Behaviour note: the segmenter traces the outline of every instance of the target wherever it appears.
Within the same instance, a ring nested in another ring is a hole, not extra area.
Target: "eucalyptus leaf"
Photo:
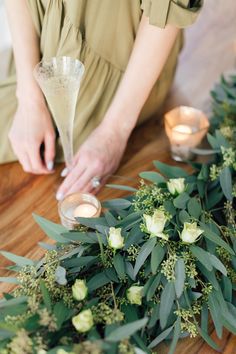
[[[68,240],[61,235],[67,231],[67,230],[64,226],[54,223],[38,215],[34,214],[33,213],[33,218],[47,235],[47,236],[56,241],[60,243],[69,243],[69,240]]]
[[[155,347],[161,342],[170,334],[173,329],[174,326],[172,326],[166,329],[162,332],[150,343],[148,347],[150,348],[154,348]]]
[[[221,337],[222,339],[223,329],[221,318],[221,315],[219,310],[219,306],[217,301],[213,295],[209,293],[208,298],[208,303],[212,319],[213,320],[217,335],[220,339]]]
[[[124,249],[127,250],[131,245],[135,245],[140,243],[141,242],[142,242],[144,234],[143,233],[140,229],[140,226],[138,225],[134,225],[130,231],[129,231],[128,235],[125,240],[125,244]]]
[[[169,316],[172,309],[175,297],[175,289],[173,281],[168,281],[165,286],[161,294],[160,305],[160,324],[162,329],[164,329],[167,323],[168,317]]]
[[[179,209],[183,209],[186,208],[186,205],[190,198],[188,194],[184,192],[182,193],[175,198],[173,202],[174,206]]]
[[[0,277],[0,282],[8,283],[19,284],[20,284],[20,282],[17,278],[13,277]]]
[[[105,273],[106,272],[101,272],[96,274],[88,281],[87,286],[89,290],[89,292],[91,292],[101,287],[110,282],[110,280]]]
[[[165,183],[166,181],[164,177],[163,176],[156,172],[149,171],[146,171],[142,172],[138,175],[142,178],[157,184],[161,183]]]
[[[49,312],[52,308],[52,304],[49,292],[46,286],[44,281],[42,280],[40,280],[40,286],[41,292],[43,299],[45,305]]]
[[[220,174],[219,179],[220,177],[220,184],[223,192],[226,198],[230,201],[232,201],[233,197],[232,192],[232,177],[231,172],[229,167],[224,167]]]
[[[20,256],[18,256],[12,253],[5,251],[0,251],[0,255],[1,253],[4,257],[13,262],[19,266],[23,267],[28,265],[30,266],[34,266],[35,262],[30,259]]]
[[[3,308],[4,308],[15,305],[25,303],[27,302],[28,298],[27,296],[21,296],[7,300],[3,299],[0,300],[0,309]]]
[[[174,354],[178,340],[179,340],[181,332],[181,319],[182,318],[178,317],[175,323],[174,328],[173,338],[170,346],[168,354]]]
[[[121,190],[135,192],[137,191],[137,189],[133,187],[123,185],[113,184],[106,184],[105,186],[109,188]]]
[[[190,199],[187,206],[188,207],[188,211],[190,215],[196,219],[200,219],[199,218],[202,212],[202,208],[198,200],[194,197]]]
[[[202,304],[201,313],[201,327],[202,331],[206,332],[207,334],[208,328],[208,307],[206,303],[204,303]]]
[[[224,265],[215,255],[211,254],[210,255],[210,261],[214,268],[215,268],[220,271],[223,275],[227,276],[227,271]]]
[[[139,330],[143,328],[147,324],[148,320],[148,318],[143,318],[143,319],[132,322],[119,327],[108,335],[105,339],[106,341],[117,342],[122,340],[128,338],[134,334]]]
[[[190,216],[186,211],[187,210],[181,210],[179,213],[179,219],[182,224],[186,223],[184,222],[189,222],[191,221]]]
[[[160,243],[156,243],[158,244],[153,248],[151,255],[151,269],[153,274],[155,274],[165,255],[165,249]]]
[[[146,260],[152,251],[156,243],[156,239],[155,237],[148,240],[148,241],[143,244],[137,257],[134,269],[134,275],[136,278],[136,276]]]
[[[129,208],[131,206],[131,202],[130,201],[126,199],[119,198],[117,199],[108,200],[104,202],[103,201],[103,206],[111,210],[121,210]]]
[[[154,161],[153,163],[156,168],[164,175],[169,178],[178,178],[183,177],[183,178],[188,176],[188,173],[184,170],[182,168],[176,167],[171,166],[166,164],[159,161]]]
[[[178,258],[175,265],[175,290],[177,298],[181,298],[179,297],[182,295],[184,288],[186,274],[185,276],[185,264],[183,259],[182,258]]]
[[[221,238],[206,225],[204,223],[200,222],[200,226],[204,231],[204,236],[208,238],[209,240],[218,245],[224,248],[232,255],[236,254],[235,253],[231,247]]]
[[[116,271],[119,277],[119,278],[124,279],[125,279],[126,275],[125,268],[125,263],[123,258],[118,252],[114,257],[113,259],[113,263]]]
[[[154,295],[156,290],[160,283],[161,277],[161,273],[159,273],[155,278],[149,288],[147,292],[147,301],[151,300]]]
[[[210,258],[209,259],[210,254],[201,248],[197,246],[191,245],[190,248],[190,250],[194,256],[198,259],[200,263],[202,263],[205,268],[210,271],[212,271],[213,268],[212,265]]]

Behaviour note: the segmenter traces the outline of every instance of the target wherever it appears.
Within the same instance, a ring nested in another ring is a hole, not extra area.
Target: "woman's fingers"
[[[60,187],[57,193],[56,198],[59,200],[64,198],[68,194],[74,193],[79,191],[88,192],[93,190],[94,188],[92,184],[92,179],[97,176],[102,178],[104,168],[102,162],[97,158],[92,159],[90,154],[86,154],[81,157],[77,162],[69,173]]]
[[[40,146],[34,145],[33,145],[28,155],[31,163],[32,169],[32,171],[30,172],[37,174],[47,174],[51,172],[52,171],[49,171],[43,163],[43,162],[40,155]]]
[[[84,171],[84,172],[80,177],[80,178],[75,181],[68,190],[67,193],[68,194],[74,193],[79,191],[84,192],[90,192],[94,188],[92,185],[92,179],[94,176],[94,174],[93,169],[89,169],[89,168]],[[86,189],[87,186],[87,191]]]
[[[54,132],[52,133],[47,133],[44,140],[45,150],[44,154],[45,164],[48,170],[48,171],[52,171],[54,166],[55,150],[55,134]]]
[[[61,200],[63,199],[65,195],[69,194],[69,191],[71,187],[72,186],[78,181],[83,174],[86,168],[87,167],[78,164],[70,171],[59,188],[57,192],[56,197],[57,200]]]

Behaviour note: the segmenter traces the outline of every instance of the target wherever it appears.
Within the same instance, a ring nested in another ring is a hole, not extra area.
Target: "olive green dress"
[[[53,56],[69,56],[80,59],[85,64],[85,71],[77,103],[74,127],[74,147],[75,151],[91,132],[102,120],[113,98],[126,67],[131,53],[142,13],[149,17],[150,24],[164,28],[168,23],[183,28],[194,22],[201,8],[202,0],[28,0],[30,11],[37,31],[40,37],[40,47],[43,58],[49,58]],[[10,70],[8,79],[0,84],[0,163],[17,160],[8,141],[8,132],[11,126],[17,104],[15,95],[16,85],[16,78],[14,70]],[[140,114],[139,122],[148,118],[159,109],[165,98],[174,76],[178,54],[182,45],[182,37],[181,32],[174,45],[163,70]],[[142,67],[139,74],[142,75]],[[60,152],[57,157],[61,158]]]

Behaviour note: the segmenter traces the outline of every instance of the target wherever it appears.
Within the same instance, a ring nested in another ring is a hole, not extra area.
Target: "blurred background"
[[[11,39],[7,21],[7,17],[4,4],[4,0],[0,0],[0,79],[2,79],[6,76],[7,64],[9,56],[9,54],[11,46]]]

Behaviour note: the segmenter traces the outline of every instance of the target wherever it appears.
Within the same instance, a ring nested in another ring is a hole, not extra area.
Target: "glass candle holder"
[[[75,229],[79,224],[75,217],[84,217],[88,218],[93,217],[99,217],[101,213],[101,204],[99,200],[93,195],[88,193],[75,193],[67,196],[61,201],[58,204],[58,210],[62,225],[71,230]]]
[[[171,155],[174,160],[179,161],[191,160],[194,156],[193,149],[197,147],[201,142],[203,138],[206,134],[208,130],[209,126],[209,121],[206,115],[201,111],[197,109],[191,107],[183,106],[179,106],[165,114],[165,130],[169,140],[170,144]]]

